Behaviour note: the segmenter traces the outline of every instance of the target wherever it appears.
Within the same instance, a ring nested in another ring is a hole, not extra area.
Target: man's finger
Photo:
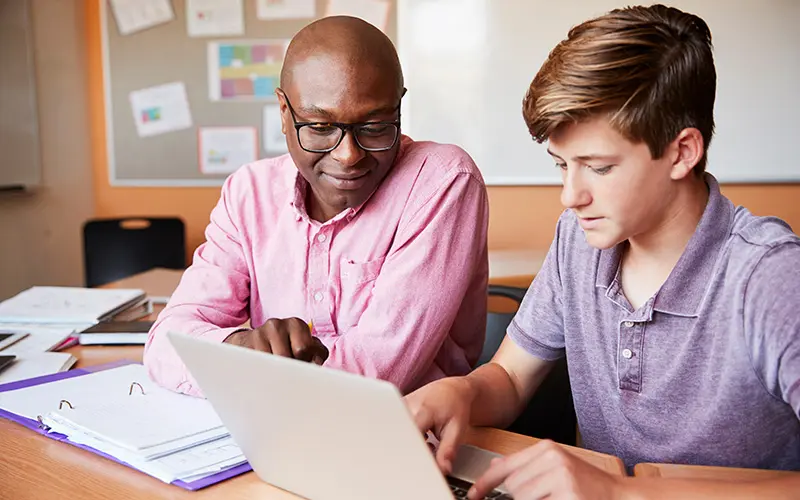
[[[313,362],[319,365],[321,365],[328,359],[329,355],[329,350],[319,338],[313,337],[314,342],[313,355]]]
[[[286,324],[283,320],[270,319],[262,328],[265,332],[273,354],[284,357],[293,357],[289,336],[289,332]]]
[[[291,357],[307,362],[312,361],[313,357],[316,353],[314,347],[314,339],[311,335],[310,329],[307,323],[298,318],[291,318],[284,320],[286,326],[291,347]]]

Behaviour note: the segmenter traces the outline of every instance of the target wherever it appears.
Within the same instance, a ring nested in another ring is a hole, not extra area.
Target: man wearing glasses
[[[167,341],[167,330],[247,347],[387,380],[406,393],[440,377],[467,374],[482,350],[486,316],[488,202],[483,179],[470,157],[456,146],[414,141],[400,133],[400,104],[405,92],[398,56],[389,39],[376,28],[354,17],[329,17],[307,26],[294,37],[287,51],[277,95],[289,154],[245,165],[227,179],[201,245],[169,303],[150,332],[143,359],[152,377],[165,387],[191,395],[200,391]],[[249,320],[252,329],[241,326]]]

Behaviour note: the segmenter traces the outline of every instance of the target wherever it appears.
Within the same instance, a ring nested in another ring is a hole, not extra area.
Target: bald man
[[[467,374],[482,350],[486,317],[488,204],[483,179],[470,157],[460,147],[415,141],[400,133],[400,104],[405,92],[399,58],[390,40],[372,25],[351,17],[329,17],[311,24],[296,34],[287,51],[277,95],[289,154],[245,165],[227,179],[206,231],[206,242],[200,246],[170,301],[151,330],[143,359],[152,378],[168,389],[199,396],[198,388],[164,335],[169,331],[238,345],[390,381],[405,393],[439,378]]]

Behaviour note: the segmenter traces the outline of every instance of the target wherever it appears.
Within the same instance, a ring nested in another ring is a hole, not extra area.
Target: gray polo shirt
[[[659,291],[641,307],[634,311],[621,290],[619,268],[622,244],[605,251],[589,247],[573,213],[567,210],[558,221],[556,235],[542,269],[534,281],[508,331],[512,340],[532,355],[551,361],[567,354],[575,407],[585,447],[620,457],[629,468],[639,462],[654,462],[800,470],[800,239],[780,219],[755,216],[742,207],[736,207],[720,193],[716,180],[707,174],[710,195],[704,214],[678,263]]]

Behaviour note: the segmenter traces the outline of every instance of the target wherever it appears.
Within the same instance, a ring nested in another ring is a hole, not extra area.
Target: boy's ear
[[[682,130],[668,147],[671,155],[674,159],[670,176],[674,180],[678,180],[682,179],[691,173],[693,168],[700,162],[704,154],[704,141],[701,132],[696,128],[687,128]]]

